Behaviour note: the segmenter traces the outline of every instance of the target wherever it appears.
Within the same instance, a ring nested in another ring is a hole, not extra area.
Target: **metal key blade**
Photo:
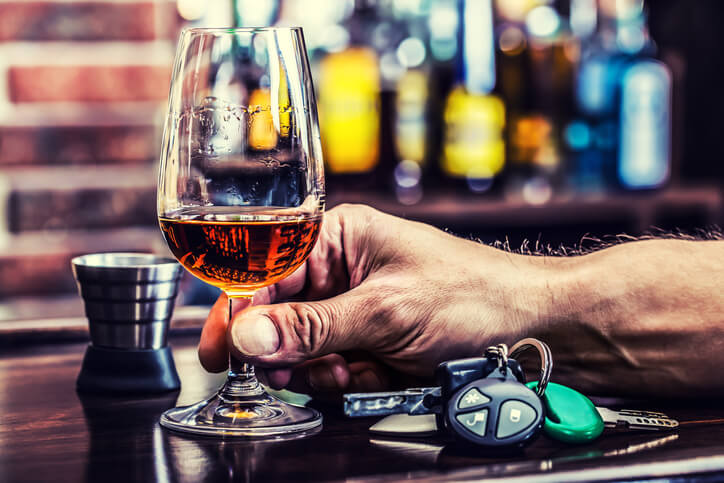
[[[603,420],[606,427],[625,427],[632,430],[670,430],[679,427],[679,422],[660,412],[624,409],[617,411],[606,408],[596,407]]]
[[[403,414],[418,415],[427,414],[439,411],[440,387],[431,387],[429,388],[413,388],[402,391],[369,393],[353,393],[344,395],[344,414],[350,417],[384,416],[394,414]]]

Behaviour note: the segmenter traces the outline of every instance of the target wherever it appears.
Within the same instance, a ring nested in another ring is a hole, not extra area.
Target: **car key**
[[[448,431],[467,441],[482,446],[497,447],[521,446],[537,435],[543,423],[544,409],[538,395],[523,384],[525,377],[518,363],[513,359],[507,359],[507,347],[502,344],[486,350],[486,357],[444,362],[437,367],[436,377],[441,386],[437,388],[420,388],[397,392],[348,394],[344,396],[344,413],[351,417],[398,414],[437,414],[437,427]],[[376,430],[389,434],[390,430],[387,426]],[[422,426],[426,433],[431,424],[429,420]],[[548,357],[544,363],[551,364]]]
[[[679,425],[677,421],[659,412],[628,410],[615,411],[607,408],[597,407],[584,395],[568,387],[550,382],[543,399],[546,415],[543,430],[549,437],[566,443],[577,444],[590,442],[600,436],[605,427],[623,427],[633,430],[641,429],[666,430],[676,429]],[[369,431],[381,434],[401,434],[421,436],[432,434],[437,430],[437,424],[434,418],[423,416],[410,416],[401,414],[385,418],[371,427]],[[536,389],[537,381],[526,384],[531,389]]]
[[[396,391],[369,393],[356,393],[344,394],[344,414],[350,417],[386,416],[396,414],[423,415],[440,411],[440,387],[428,387],[424,388],[413,388],[400,391]]]
[[[544,405],[546,409],[546,417],[543,428],[545,434],[554,439],[567,443],[577,444],[589,442],[599,437],[604,429],[604,422],[593,403],[584,395],[572,389],[562,385],[550,382],[542,399]],[[531,389],[536,390],[538,383],[536,381],[525,384]]]
[[[587,397],[572,389],[556,383],[549,383],[543,399],[547,414],[544,426],[544,432],[553,439],[568,443],[585,443],[597,438],[603,431],[604,427],[625,427],[629,429],[674,429],[680,424],[662,413],[647,411],[624,410],[616,411],[606,408],[596,407]],[[538,382],[531,382],[526,385],[532,389],[536,389]]]
[[[630,430],[669,430],[677,428],[680,425],[678,421],[669,417],[663,413],[651,411],[622,409],[620,410],[612,410],[608,408],[596,407],[596,409],[601,416],[606,427],[615,428],[619,428],[623,427]]]
[[[395,391],[372,393],[352,393],[344,395],[344,412],[349,417],[386,416],[396,414],[420,415],[427,414],[441,414],[443,410],[441,405],[442,401],[449,398],[456,390],[474,380],[483,378],[489,374],[499,365],[494,355],[488,357],[482,357],[462,359],[444,362],[439,365],[435,372],[435,376],[439,386],[435,387],[413,388],[400,391]],[[524,382],[525,377],[519,364],[513,359],[508,359],[508,367],[517,380]]]

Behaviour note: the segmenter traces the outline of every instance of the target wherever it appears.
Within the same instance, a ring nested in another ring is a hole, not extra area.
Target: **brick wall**
[[[0,0],[0,299],[23,295],[71,293],[75,290],[69,264],[72,256],[95,251],[150,250],[164,249],[155,221],[155,173],[160,145],[160,125],[163,118],[175,45],[180,23],[173,0],[120,0],[68,1]]]

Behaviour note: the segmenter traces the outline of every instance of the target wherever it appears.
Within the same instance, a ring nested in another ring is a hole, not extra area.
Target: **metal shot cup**
[[[182,270],[181,265],[171,258],[139,253],[99,253],[77,257],[72,260],[72,267],[88,318],[91,342],[86,349],[77,383],[77,391],[108,394],[151,394],[179,390],[180,381],[167,340],[169,326]]]
[[[167,346],[167,336],[182,269],[181,265],[172,258],[140,253],[100,253],[80,256],[72,260],[73,271],[80,294],[83,299],[88,320],[92,346],[116,349],[159,349]]]

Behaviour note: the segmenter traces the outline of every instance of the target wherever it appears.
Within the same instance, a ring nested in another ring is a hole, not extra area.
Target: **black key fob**
[[[459,389],[447,400],[443,416],[445,428],[459,438],[473,444],[486,447],[521,447],[532,441],[540,432],[545,418],[544,408],[540,399],[534,392],[519,381],[510,369],[496,368],[487,377],[473,381]]]
[[[484,357],[477,357],[475,358],[460,359],[443,362],[439,364],[435,371],[435,379],[437,383],[441,388],[441,396],[445,399],[450,398],[454,392],[463,386],[473,381],[481,379],[486,377],[498,367],[497,359]],[[526,379],[522,369],[518,362],[511,358],[507,358],[507,365],[519,381],[524,384]]]

